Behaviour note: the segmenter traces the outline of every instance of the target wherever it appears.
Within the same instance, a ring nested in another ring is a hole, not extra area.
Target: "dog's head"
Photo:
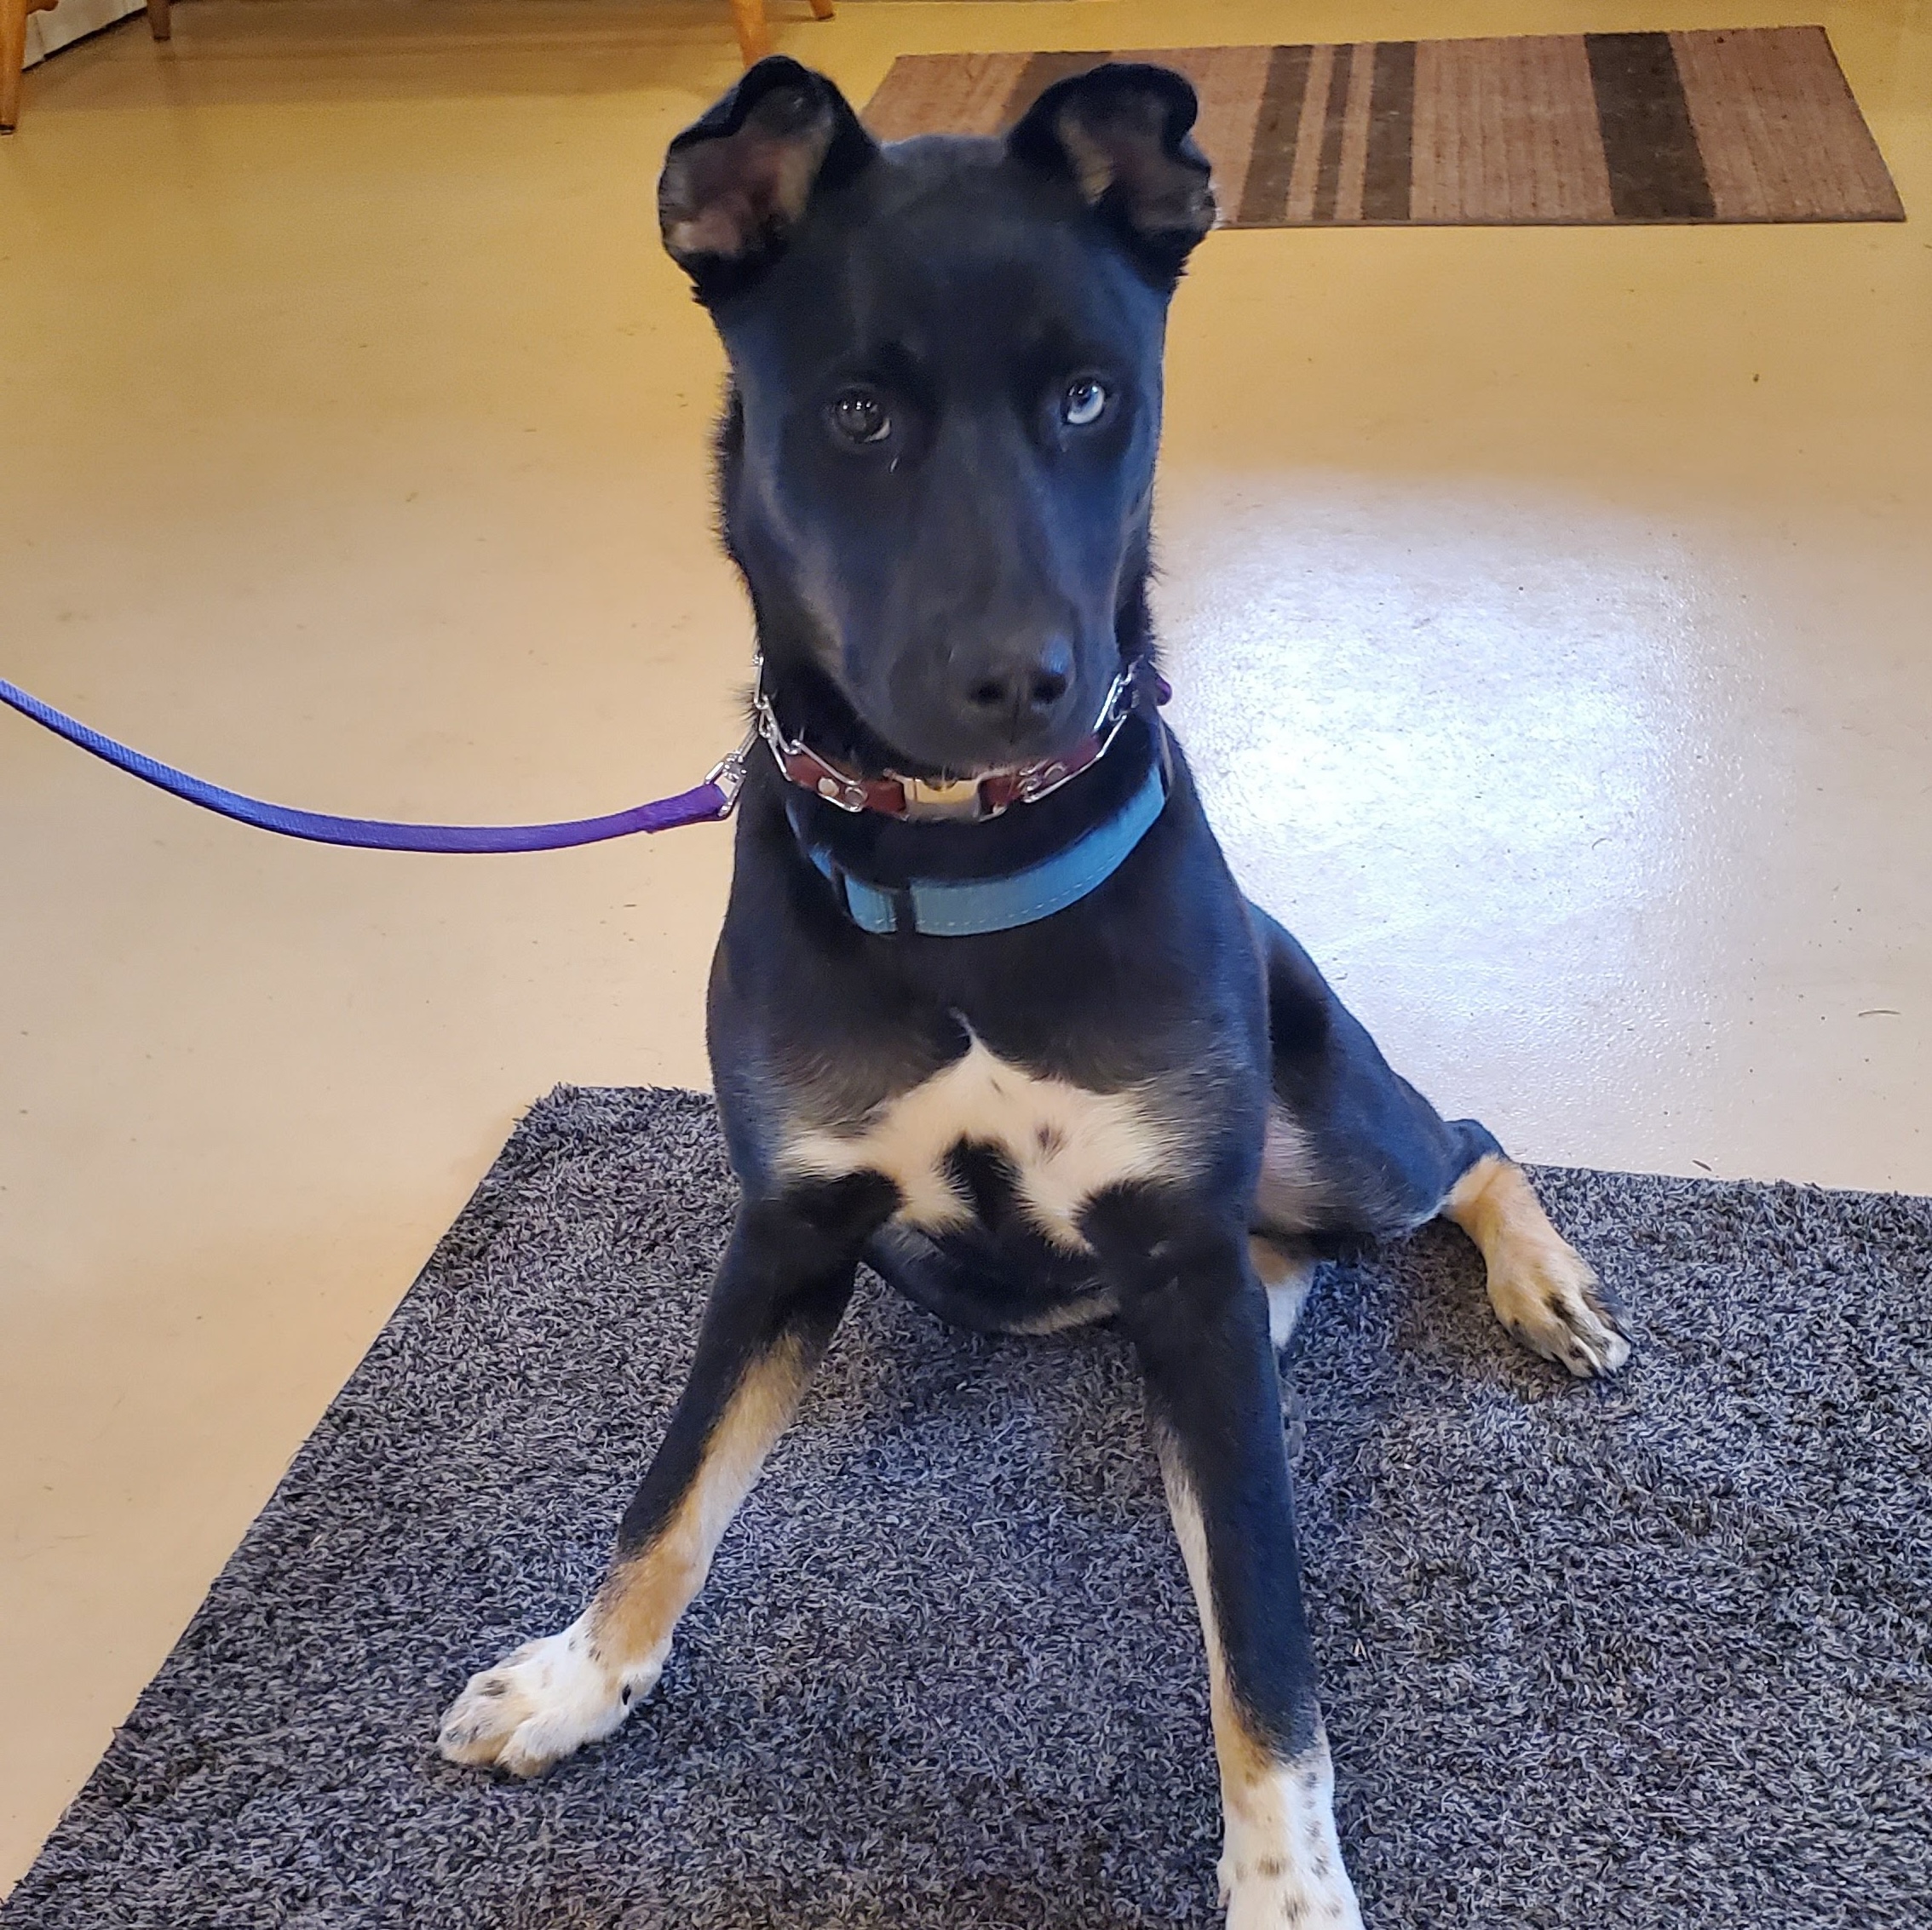
[[[849,711],[854,736],[902,767],[965,774],[1054,754],[1090,730],[1126,648],[1140,647],[1166,304],[1189,253],[1214,220],[1207,163],[1189,139],[1196,99],[1185,79],[1156,66],[1106,65],[1052,86],[1003,141],[929,136],[880,148],[830,81],[780,57],[762,62],[671,146],[658,192],[664,240],[713,316],[731,360],[733,392],[723,433],[726,539],[751,589],[765,650],[779,683],[801,680]]]

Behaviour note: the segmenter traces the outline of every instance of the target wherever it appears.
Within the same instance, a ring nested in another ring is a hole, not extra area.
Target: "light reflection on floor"
[[[1475,1112],[1540,1156],[1667,1169],[1800,1169],[1849,1180],[1881,1160],[1845,1050],[1923,1038],[1901,1008],[1900,947],[1924,958],[1926,914],[1832,921],[1839,879],[1881,853],[1932,876],[1932,830],[1906,764],[1841,767],[1834,811],[1809,810],[1791,718],[1858,729],[1894,686],[1857,675],[1856,649],[1771,661],[1745,593],[1751,546],[1575,499],[1473,485],[1398,486],[1327,472],[1263,478],[1193,469],[1169,491],[1161,623],[1177,693],[1173,709],[1233,867],[1249,891],[1301,935],[1396,1062],[1448,1110]],[[1760,1074],[1757,1021],[1809,1003],[1816,1016]],[[1803,1116],[1787,1110],[1795,1052],[1814,1051]],[[1922,1154],[1895,1142],[1891,1160],[1907,1184]],[[1767,1099],[1759,1116],[1739,1096],[1756,1081]]]

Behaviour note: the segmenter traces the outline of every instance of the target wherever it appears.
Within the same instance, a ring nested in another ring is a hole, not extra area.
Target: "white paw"
[[[1225,1854],[1220,1866],[1222,1902],[1227,1910],[1226,1930],[1361,1930],[1361,1920],[1354,1887],[1337,1856],[1331,1864],[1320,1855],[1298,1864],[1291,1859],[1262,1858],[1252,1865],[1237,1865]]]
[[[1295,1761],[1277,1764],[1226,1800],[1224,1852],[1218,1867],[1221,1901],[1227,1912],[1227,1930],[1362,1930],[1354,1887],[1345,1867],[1333,1818],[1333,1773],[1325,1740]]]
[[[1488,1290],[1493,1309],[1506,1329],[1527,1347],[1584,1378],[1614,1372],[1630,1357],[1630,1344],[1593,1270],[1584,1260],[1552,1230],[1542,1238],[1512,1241],[1504,1263],[1491,1269]]]
[[[528,1642],[493,1667],[474,1676],[446,1713],[437,1738],[441,1755],[455,1762],[497,1766],[521,1777],[536,1775],[584,1743],[610,1735],[656,1682],[661,1663],[618,1673],[599,1659],[585,1623],[582,1618],[566,1630]]]

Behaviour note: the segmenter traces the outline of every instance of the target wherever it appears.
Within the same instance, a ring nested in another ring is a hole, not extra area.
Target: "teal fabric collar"
[[[807,842],[804,848],[815,867],[830,881],[848,916],[863,930],[879,935],[969,936],[1008,930],[1046,918],[1086,897],[1119,869],[1159,816],[1167,799],[1166,759],[1156,756],[1145,778],[1119,810],[1052,857],[1008,876],[964,881],[914,878],[903,887],[890,887],[871,883],[842,869],[825,847]]]

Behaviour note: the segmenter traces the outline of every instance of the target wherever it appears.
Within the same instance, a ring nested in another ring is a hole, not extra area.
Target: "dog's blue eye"
[[[879,397],[871,390],[855,388],[841,393],[830,405],[829,416],[833,429],[841,439],[856,445],[875,445],[884,440],[891,434],[892,418]]]
[[[1101,382],[1091,378],[1080,378],[1069,384],[1062,398],[1061,412],[1063,419],[1068,426],[1077,428],[1090,425],[1101,415],[1107,399],[1107,391]]]

